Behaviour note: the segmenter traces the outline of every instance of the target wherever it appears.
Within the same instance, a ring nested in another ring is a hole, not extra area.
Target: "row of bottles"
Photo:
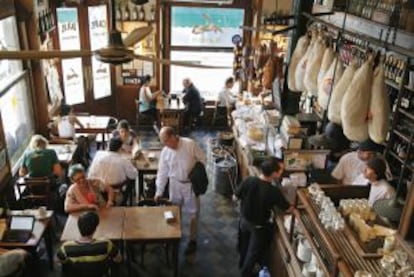
[[[393,14],[396,10],[396,4],[394,0],[383,0],[379,1],[375,0],[367,0],[369,1],[361,0],[351,0],[349,6],[348,12],[353,14],[359,16],[369,19],[371,19],[375,11],[378,11],[382,13],[389,14]]]
[[[150,11],[146,12],[143,5],[128,5],[128,4],[122,7],[118,7],[116,10],[116,19],[119,21],[154,21],[155,19],[155,15],[156,11],[155,9],[155,5],[151,5]]]
[[[385,60],[384,63],[385,73],[385,77],[390,80],[397,83],[397,84],[401,84],[402,80],[403,80],[406,63],[404,60],[398,58],[393,55],[388,55]]]
[[[50,30],[55,26],[55,20],[53,12],[49,9],[48,10],[44,10],[38,13],[38,33],[41,34],[42,34],[49,31]]]
[[[267,25],[289,25],[289,21],[290,19],[286,17],[289,17],[289,13],[285,13],[284,11],[276,11],[271,14],[263,17],[263,23]]]

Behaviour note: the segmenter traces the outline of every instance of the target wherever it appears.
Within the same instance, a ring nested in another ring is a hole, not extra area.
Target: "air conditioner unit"
[[[181,2],[194,3],[211,4],[217,4],[222,5],[222,4],[226,5],[233,4],[233,0],[165,0],[162,2],[174,2],[178,3]]]

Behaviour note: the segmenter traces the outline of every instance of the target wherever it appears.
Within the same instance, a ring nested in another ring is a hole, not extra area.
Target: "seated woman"
[[[139,144],[139,140],[138,136],[135,132],[135,131],[131,129],[129,124],[127,120],[120,120],[117,126],[117,129],[112,132],[112,136],[115,138],[120,138],[123,143],[122,147],[122,151],[129,153],[132,153],[132,150],[136,148]]]
[[[109,207],[113,206],[113,189],[109,186],[100,186],[100,182],[96,180],[90,180],[86,179],[86,174],[84,168],[79,164],[75,164],[70,167],[69,172],[69,177],[73,184],[69,188],[67,192],[65,201],[64,206],[65,212],[70,213],[88,210],[96,210],[101,207]],[[106,202],[101,192],[104,190],[107,194],[107,200]]]
[[[386,163],[382,157],[374,157],[367,162],[363,173],[358,176],[355,180],[353,184],[356,185],[366,185],[371,184],[371,186],[368,201],[371,206],[378,200],[386,199],[390,199],[394,197],[395,193],[395,189],[387,182],[386,177]]]
[[[78,119],[73,113],[73,109],[72,106],[66,104],[62,104],[60,109],[60,113],[55,123],[57,127],[57,131],[58,135],[59,138],[68,139],[74,139],[75,137],[75,125],[79,126],[81,128],[85,128],[82,124]]]
[[[45,177],[62,176],[63,171],[58,159],[57,155],[55,151],[51,149],[47,149],[48,142],[47,139],[40,135],[37,134],[32,136],[29,146],[29,150],[24,154],[22,164],[19,171],[19,176],[38,177]]]
[[[160,95],[161,91],[159,91],[152,93],[150,87],[151,79],[153,78],[149,75],[145,75],[142,81],[142,85],[139,92],[139,113],[152,116],[155,121],[156,117],[156,105],[155,101],[159,95]]]

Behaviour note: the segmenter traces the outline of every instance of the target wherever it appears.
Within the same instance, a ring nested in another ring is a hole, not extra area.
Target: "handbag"
[[[192,184],[192,187],[195,194],[197,196],[201,195],[206,193],[208,185],[208,178],[204,164],[201,162],[197,161],[196,163],[189,174],[189,178]]]

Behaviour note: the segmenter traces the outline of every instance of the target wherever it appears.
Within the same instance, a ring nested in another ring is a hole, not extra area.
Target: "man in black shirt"
[[[248,277],[255,276],[259,268],[254,265],[258,264],[262,266],[266,263],[266,257],[273,233],[273,226],[269,221],[272,210],[275,206],[284,211],[290,211],[293,209],[278,188],[272,185],[272,181],[275,181],[281,178],[284,168],[283,161],[273,157],[264,161],[261,165],[261,170],[262,174],[258,177],[249,177],[244,180],[236,191],[236,197],[241,200],[241,216],[239,226],[239,245],[240,259],[239,264],[241,271],[243,277]]]
[[[184,91],[183,89],[184,96],[183,97],[183,102],[186,106],[184,114],[184,126],[190,126],[188,125],[193,123],[189,120],[195,119],[197,125],[202,109],[203,102],[199,91],[198,89],[197,89],[189,78],[187,78],[183,80]]]

